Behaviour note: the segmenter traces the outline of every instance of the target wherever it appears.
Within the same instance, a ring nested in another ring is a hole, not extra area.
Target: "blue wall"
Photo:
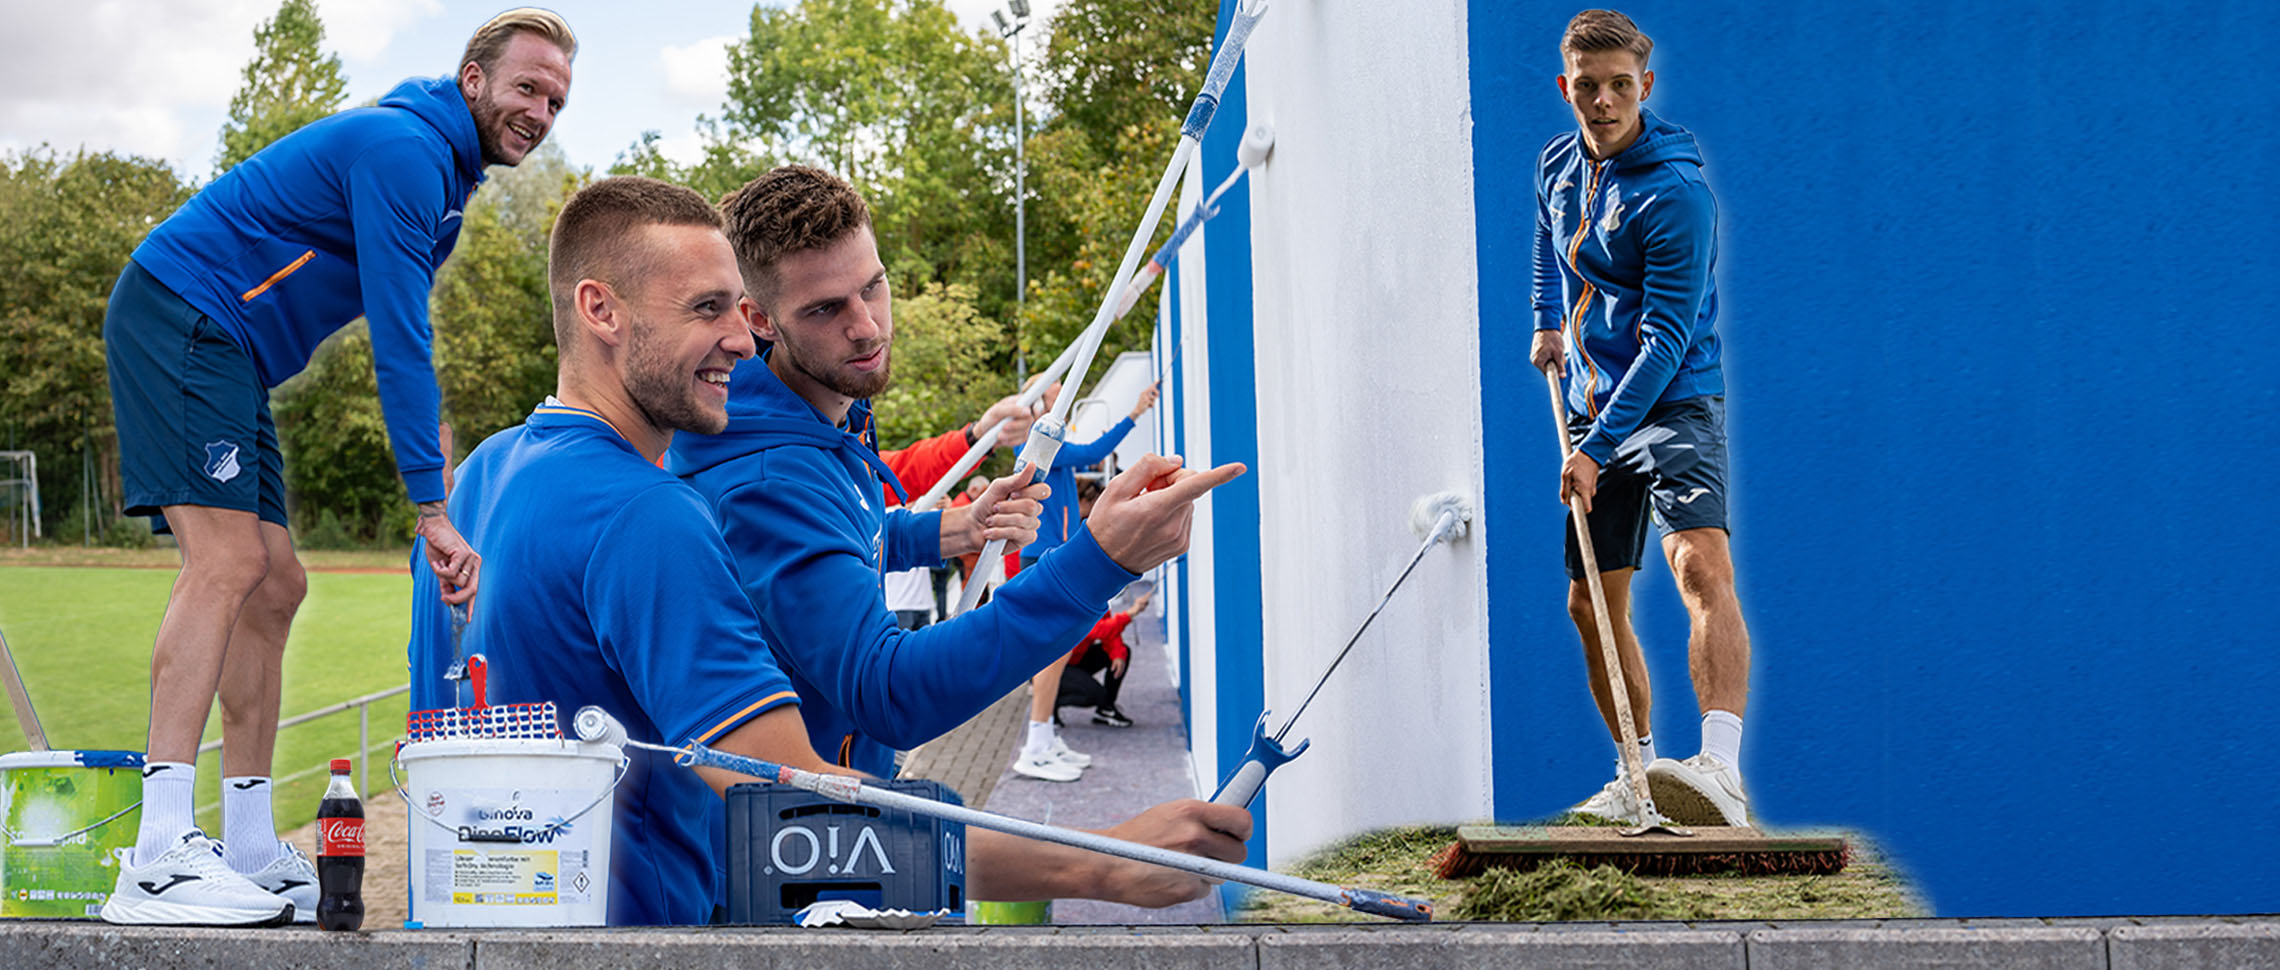
[[[2269,558],[2280,344],[2271,307],[2280,256],[2266,241],[2280,207],[2280,126],[2266,66],[2280,26],[2273,4],[2217,3],[2171,12],[2157,3],[1846,5],[1651,2],[1624,6],[1657,42],[1652,109],[1700,136],[1721,209],[1720,285],[1735,460],[1735,549],[1757,656],[1745,760],[1754,806],[1767,823],[1853,825],[1879,839],[1944,916],[2270,912],[2280,897],[2280,841],[2266,825],[2280,782],[2264,765],[2280,699],[2279,643],[2259,606],[2280,577]],[[1584,693],[1579,647],[1562,609],[1555,454],[1541,381],[1528,370],[1528,223],[1489,216],[1533,211],[1529,166],[1546,138],[1574,124],[1553,88],[1559,32],[1577,7],[1475,0],[1470,15],[1487,441],[1497,812],[1508,818],[1543,816],[1604,782],[1613,753]],[[1638,619],[1657,689],[1656,734],[1666,755],[1692,754],[1698,732],[1683,660],[1685,619],[1659,562],[1639,579]]]

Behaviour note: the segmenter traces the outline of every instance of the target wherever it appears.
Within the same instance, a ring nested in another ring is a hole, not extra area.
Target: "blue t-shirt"
[[[489,703],[555,703],[564,725],[581,706],[598,704],[622,722],[633,740],[678,746],[689,741],[712,742],[760,712],[797,700],[767,647],[714,521],[693,489],[649,462],[595,413],[550,403],[477,447],[462,467],[449,506],[452,521],[483,558],[481,582],[459,652],[487,655]],[[715,856],[725,839],[724,803],[694,771],[673,765],[669,756],[635,749],[615,803],[608,921],[613,925],[703,924],[723,895]],[[441,677],[453,661],[448,615],[420,549],[414,549],[414,617],[410,657],[415,710],[459,706],[454,685]]]

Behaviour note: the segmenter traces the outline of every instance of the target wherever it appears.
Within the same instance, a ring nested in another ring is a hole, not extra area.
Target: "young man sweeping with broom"
[[[1639,752],[1655,806],[1681,825],[1748,825],[1738,757],[1748,688],[1750,646],[1738,602],[1729,545],[1723,382],[1717,333],[1715,206],[1693,135],[1642,108],[1655,80],[1647,65],[1653,42],[1619,11],[1587,10],[1573,17],[1562,39],[1563,72],[1556,83],[1580,126],[1551,140],[1539,159],[1533,286],[1536,331],[1530,363],[1565,375],[1573,451],[1560,472],[1560,499],[1579,496],[1587,517],[1630,708],[1636,712]],[[1686,760],[1658,759],[1647,726],[1651,694],[1641,651],[1628,620],[1629,582],[1643,558],[1649,509],[1663,526],[1662,546],[1690,618],[1689,666],[1702,713],[1702,752]],[[1571,530],[1566,541],[1570,612],[1583,639],[1591,689],[1618,746],[1622,737],[1578,543]],[[1646,821],[1619,759],[1616,779],[1573,811],[1628,822]]]

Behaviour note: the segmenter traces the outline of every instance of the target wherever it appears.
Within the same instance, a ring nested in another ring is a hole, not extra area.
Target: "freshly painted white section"
[[[1408,521],[1412,501],[1451,488],[1478,497],[1482,483],[1477,281],[1464,3],[1277,3],[1249,44],[1249,118],[1275,127],[1275,154],[1250,180],[1263,563],[1216,563],[1216,567],[1262,569],[1267,702],[1280,719],[1295,707],[1420,544]],[[1477,520],[1467,538],[1432,550],[1291,732],[1315,746],[1269,780],[1269,864],[1282,864],[1345,835],[1386,825],[1480,819],[1491,811],[1484,529]],[[1247,644],[1217,644],[1221,652],[1251,649]]]
[[[1206,794],[1216,790],[1219,770],[1215,741],[1218,732],[1216,662],[1213,632],[1217,617],[1214,589],[1218,565],[1213,558],[1213,502],[1199,501],[1192,521],[1190,550],[1184,559],[1188,569],[1188,597],[1179,606],[1185,610],[1194,644],[1191,654],[1193,682],[1190,688],[1190,752],[1198,792]],[[1207,280],[1203,269],[1210,226],[1187,241],[1176,264],[1181,275],[1177,294],[1183,344],[1170,377],[1184,387],[1185,405],[1175,419],[1181,423],[1188,465],[1211,468],[1210,402],[1208,392],[1209,342],[1205,339]],[[1167,221],[1182,218],[1207,192],[1198,165],[1190,165]],[[1229,568],[1255,569],[1255,564],[1242,563]]]

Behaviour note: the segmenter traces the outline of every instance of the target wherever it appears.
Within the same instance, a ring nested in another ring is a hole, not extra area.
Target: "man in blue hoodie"
[[[407,80],[373,107],[349,110],[309,124],[242,162],[196,195],[138,246],[111,295],[104,331],[128,513],[155,515],[180,543],[183,565],[154,645],[143,807],[138,840],[101,915],[111,922],[241,925],[312,917],[317,894],[312,866],[274,834],[269,773],[278,716],[282,651],[306,583],[287,530],[279,451],[267,391],[302,370],[322,339],[360,316],[368,319],[378,390],[394,453],[445,600],[463,605],[475,594],[481,561],[446,516],[428,298],[434,274],[456,243],[461,215],[488,164],[516,164],[545,138],[567,97],[575,39],[558,15],[526,7],[494,17],[470,38],[455,77]],[[223,850],[192,821],[193,766],[207,711],[219,694],[224,720]]]
[[[788,165],[757,178],[724,200],[728,231],[747,293],[741,309],[766,348],[732,374],[727,428],[719,434],[678,436],[665,461],[704,497],[718,518],[765,636],[799,695],[811,742],[822,755],[873,775],[892,776],[895,750],[915,747],[958,726],[1069,650],[1124,585],[1185,548],[1193,501],[1244,470],[1239,464],[1196,472],[1151,455],[1108,485],[1088,527],[1001,588],[987,606],[914,631],[901,630],[882,599],[881,574],[977,549],[1002,533],[995,506],[1030,477],[1027,469],[992,484],[982,498],[961,510],[917,514],[880,508],[881,482],[898,485],[873,450],[868,398],[886,389],[891,373],[892,294],[874,242],[868,205],[846,182],[814,168]],[[1192,898],[1203,886],[1152,866],[1123,877],[1050,879],[1027,887],[998,881],[969,887],[976,898],[1012,899],[1080,896],[1159,906]],[[1117,834],[1226,858],[1242,853],[1225,835],[1248,831],[1247,813],[1185,799],[1152,809],[1118,827]],[[974,876],[1012,871],[1063,874],[1050,846],[977,833],[972,846]],[[1034,506],[1019,532],[1036,530]]]
[[[1561,43],[1564,70],[1557,83],[1580,128],[1552,139],[1539,158],[1533,287],[1536,332],[1530,362],[1564,374],[1575,450],[1561,469],[1560,497],[1579,496],[1585,507],[1652,798],[1674,821],[1692,825],[1748,825],[1738,757],[1748,687],[1750,646],[1735,590],[1727,517],[1727,462],[1715,279],[1716,210],[1693,135],[1642,108],[1655,80],[1647,66],[1653,43],[1621,12],[1588,9],[1571,19]],[[1657,759],[1648,726],[1651,695],[1642,656],[1628,619],[1630,577],[1643,561],[1649,511],[1663,526],[1662,546],[1691,619],[1690,668],[1702,713],[1702,753],[1684,760]],[[1571,615],[1583,639],[1591,688],[1612,736],[1621,738],[1578,546],[1571,528],[1567,542]],[[1617,778],[1574,810],[1628,822],[1641,814],[1618,757]]]

